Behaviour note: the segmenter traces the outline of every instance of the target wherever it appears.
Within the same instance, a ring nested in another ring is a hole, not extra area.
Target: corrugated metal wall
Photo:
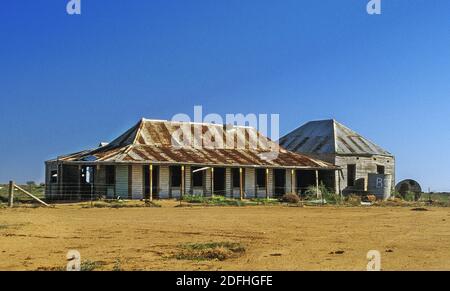
[[[245,194],[246,198],[254,198],[256,190],[255,192],[256,183],[255,179],[256,177],[256,173],[254,168],[246,168],[245,171]]]
[[[169,167],[167,166],[161,166],[160,169],[160,191],[159,195],[161,199],[169,198]]]
[[[123,199],[128,199],[128,186],[129,180],[128,165],[119,165],[115,167],[116,173],[115,172],[116,182],[116,186],[115,184],[116,190],[116,196],[119,197],[119,196]]]
[[[226,168],[225,171],[225,196],[227,197],[231,197],[232,195],[232,185],[231,168]]]
[[[54,171],[58,171],[58,166],[57,162],[47,162],[46,165],[46,183],[45,194],[46,198],[50,199],[54,196],[58,194],[59,186],[58,181],[55,182],[57,183],[51,183],[51,172]]]
[[[192,193],[193,193],[191,188],[192,182],[192,171],[191,166],[185,166],[185,191],[186,195],[192,195]]]
[[[269,169],[268,178],[268,194],[270,198],[273,197],[274,191],[274,178],[273,169]],[[267,197],[266,196],[266,193],[265,192],[263,198]]]
[[[205,191],[204,196],[209,197],[212,195],[212,181],[211,168],[204,171],[204,180],[205,178],[204,185]]]
[[[94,181],[96,195],[106,196],[107,192],[106,185],[106,170],[104,166],[98,166],[96,169],[95,176],[94,174],[95,183]]]
[[[133,165],[132,168],[132,182],[131,180],[132,186],[132,199],[143,199],[143,166],[141,165]]]

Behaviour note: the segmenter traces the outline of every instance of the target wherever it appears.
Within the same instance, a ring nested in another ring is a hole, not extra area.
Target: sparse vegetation
[[[98,201],[91,203],[84,203],[82,207],[83,208],[117,208],[115,209],[122,208],[132,208],[151,207],[160,207],[162,206],[152,201],[138,202],[133,201],[131,202],[126,202],[122,200],[105,200],[103,201]]]
[[[88,260],[86,260],[81,262],[80,270],[83,271],[94,271],[94,270],[99,268],[102,264],[99,262]]]
[[[249,201],[256,203],[258,205],[275,205],[279,204],[279,200],[275,199],[268,198],[270,199],[264,198],[254,198]]]
[[[239,243],[227,242],[210,242],[208,243],[197,243],[181,245],[181,249],[175,256],[176,259],[181,260],[193,260],[197,261],[208,260],[214,260],[223,261],[227,259],[234,258],[241,256],[245,251],[245,247]]]
[[[255,204],[257,203],[250,203],[245,201],[241,201],[236,199],[227,198],[223,196],[203,197],[204,196],[194,195],[186,195],[181,198],[181,201],[194,204],[202,204],[210,206],[243,206],[248,205]]]
[[[361,196],[354,194],[352,194],[345,197],[344,200],[347,205],[354,206],[360,206],[361,204]]]
[[[289,193],[282,196],[281,201],[285,203],[296,204],[300,203],[301,199],[300,198],[297,194],[291,193]]]
[[[121,261],[120,259],[116,259],[113,267],[113,271],[123,271],[123,270],[121,266]]]

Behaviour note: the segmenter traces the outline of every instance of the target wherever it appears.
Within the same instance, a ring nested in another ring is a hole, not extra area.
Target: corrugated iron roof
[[[127,163],[184,164],[209,165],[266,167],[297,168],[315,168],[333,169],[336,167],[328,163],[299,154],[288,151],[261,134],[255,128],[225,125],[164,121],[142,119],[137,124],[110,143],[100,148],[75,154],[59,157],[60,161],[70,162]]]
[[[309,122],[280,139],[280,145],[289,150],[300,153],[321,155],[319,154],[366,155],[374,155],[393,156],[392,154],[340,123],[334,120],[322,120]]]

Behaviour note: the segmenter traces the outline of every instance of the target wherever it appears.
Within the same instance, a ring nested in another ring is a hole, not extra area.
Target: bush
[[[239,243],[225,242],[213,242],[209,243],[199,243],[182,245],[182,250],[174,256],[179,260],[192,260],[196,261],[209,260],[216,260],[223,261],[230,258],[234,258],[242,255],[245,251],[245,247]]]
[[[243,206],[249,204],[249,203],[242,201],[225,197],[221,196],[208,197],[204,197],[199,195],[185,195],[179,199],[181,199],[181,201],[193,204],[202,204],[210,206]]]
[[[199,195],[183,195],[180,199],[185,202],[192,203],[205,203],[207,202],[207,198],[204,197]]]
[[[352,195],[347,196],[345,200],[346,200],[347,203],[354,206],[358,206],[361,205],[361,196],[354,194],[350,194]]]
[[[289,193],[282,196],[281,201],[287,203],[297,204],[301,201],[300,197],[296,194],[292,193]]]

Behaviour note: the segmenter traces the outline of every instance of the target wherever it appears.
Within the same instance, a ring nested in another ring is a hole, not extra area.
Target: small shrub
[[[249,204],[247,203],[239,200],[228,198],[223,196],[205,197],[198,195],[186,195],[181,198],[181,201],[194,204],[203,204],[213,206],[241,206]]]
[[[86,261],[82,261],[80,268],[81,271],[93,271],[101,266],[101,264],[99,262],[87,260]]]
[[[300,203],[301,199],[300,198],[297,194],[291,193],[289,193],[282,196],[281,201],[287,203],[296,204]]]
[[[153,207],[158,208],[162,207],[161,205],[156,203],[153,201],[146,200],[145,203],[145,207]]]
[[[121,268],[121,263],[120,259],[116,259],[113,267],[113,271],[123,271],[122,266]]]
[[[190,203],[206,203],[207,198],[204,197],[199,195],[185,195],[180,198],[181,200],[182,201]]]
[[[223,261],[227,259],[237,257],[241,255],[245,252],[245,247],[238,243],[226,242],[214,242],[210,243],[199,243],[182,245],[182,250],[174,256],[179,260],[193,260],[197,261],[208,260],[216,260]]]
[[[348,204],[355,206],[357,206],[361,204],[361,198],[360,196],[355,194],[350,194],[352,195],[347,196],[345,200]]]

